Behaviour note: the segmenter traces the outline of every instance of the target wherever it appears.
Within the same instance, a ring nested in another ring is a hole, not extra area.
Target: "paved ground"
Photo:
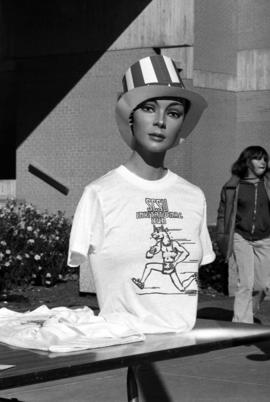
[[[3,298],[0,297],[0,308],[4,307],[21,312],[35,309],[39,306],[45,304],[50,308],[59,306],[74,307],[83,305],[87,305],[97,311],[98,307],[96,297],[92,294],[79,292],[79,285],[78,278],[63,283],[59,283],[53,287],[48,288],[35,286],[24,289],[16,289],[13,294],[10,295],[8,302]],[[211,318],[227,320],[231,320],[233,307],[233,298],[227,297],[210,289],[206,292],[200,293],[199,298],[199,316],[203,318]],[[270,324],[270,298],[262,304],[261,312],[257,315],[263,324]]]
[[[269,342],[263,342],[252,345],[244,346],[209,352],[198,356],[188,357],[162,362],[148,368],[141,375],[141,401],[151,402],[265,402],[270,400],[270,339]],[[47,383],[39,384],[29,387],[25,387],[0,392],[0,401],[12,401],[12,397],[21,402],[47,402],[51,401],[66,402],[126,402],[126,370],[122,369],[88,376],[84,376]],[[233,298],[216,294],[218,295],[200,295],[198,313],[199,318],[209,318],[225,320],[231,320],[233,304]],[[259,318],[263,324],[270,325],[270,300],[265,300],[262,306]]]
[[[172,360],[160,363],[144,372],[143,394],[140,402],[265,402],[269,402],[270,388],[269,382],[270,370],[270,342],[254,345],[237,347],[216,352],[210,352],[202,355]],[[51,401],[64,402],[127,402],[126,391],[126,370],[123,369],[85,376],[27,387],[18,388],[16,391],[1,393],[6,398],[17,398],[21,402],[47,402]]]
[[[233,310],[233,304],[234,298],[226,296],[219,294],[214,293],[210,295],[201,294],[199,298],[198,315],[199,318],[209,318],[228,321],[232,320]],[[255,321],[264,325],[270,325],[270,299],[268,296],[262,304],[259,312],[256,316]]]

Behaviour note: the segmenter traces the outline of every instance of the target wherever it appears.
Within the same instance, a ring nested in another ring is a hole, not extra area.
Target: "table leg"
[[[136,379],[135,371],[134,367],[130,366],[128,367],[127,376],[127,390],[128,402],[139,402],[138,391],[138,389]]]

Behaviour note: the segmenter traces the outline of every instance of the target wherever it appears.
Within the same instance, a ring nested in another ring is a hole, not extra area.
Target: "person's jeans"
[[[233,252],[237,267],[237,272],[238,276],[237,281],[237,288],[235,292],[234,311],[233,321],[237,322],[254,323],[254,315],[259,309],[260,305],[266,294],[269,294],[270,284],[270,238],[254,241],[245,240],[242,236],[235,232],[234,237]]]
[[[238,275],[237,265],[236,262],[234,254],[233,254],[229,257],[228,264],[228,293],[230,297],[235,296],[235,292],[237,291]]]

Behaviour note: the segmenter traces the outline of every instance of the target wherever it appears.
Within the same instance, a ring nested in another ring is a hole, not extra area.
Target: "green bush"
[[[66,275],[69,269],[66,264],[71,223],[60,210],[57,214],[49,214],[47,211],[41,212],[32,205],[25,202],[19,202],[16,200],[8,200],[5,206],[0,209],[0,289],[11,289],[18,286],[24,287],[30,284],[45,286],[52,286]]]

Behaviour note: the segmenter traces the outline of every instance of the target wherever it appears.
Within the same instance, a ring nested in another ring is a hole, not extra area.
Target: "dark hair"
[[[238,158],[233,164],[231,170],[232,174],[237,176],[241,178],[243,178],[247,175],[248,171],[249,164],[252,159],[259,159],[264,158],[266,162],[268,167],[269,160],[269,156],[267,152],[263,147],[259,146],[249,146],[242,151]]]

